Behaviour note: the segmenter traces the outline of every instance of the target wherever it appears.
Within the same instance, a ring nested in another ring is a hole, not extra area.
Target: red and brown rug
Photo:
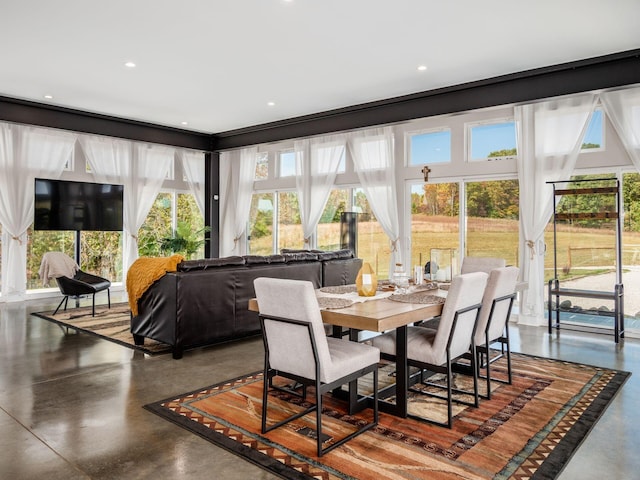
[[[320,458],[316,456],[316,442],[313,437],[315,413],[310,414],[264,435],[260,433],[263,382],[261,371],[144,406],[149,410],[282,477],[290,479],[553,479],[558,475],[631,373],[518,354],[513,354],[513,385],[495,383],[491,400],[482,400],[479,408],[457,408],[453,429],[449,429],[414,419],[403,419],[381,413],[379,425]],[[368,409],[355,416],[346,415],[344,402],[327,397],[324,407],[323,433],[329,436],[329,442],[355,429],[355,425],[372,417]],[[287,394],[272,392],[269,404],[269,422],[274,421],[302,408],[300,400]],[[443,402],[416,393],[412,398],[411,410],[433,418],[442,414]],[[502,358],[491,370],[505,375],[505,370]],[[390,375],[383,370],[380,378]],[[457,381],[464,383],[463,375]]]

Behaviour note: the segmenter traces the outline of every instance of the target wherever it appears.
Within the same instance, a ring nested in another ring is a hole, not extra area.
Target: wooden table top
[[[347,307],[338,309],[323,309],[321,313],[323,322],[328,324],[361,330],[383,332],[418,321],[425,320],[440,315],[443,307],[443,303],[430,304],[404,303],[382,298],[363,302],[357,302]],[[259,311],[257,299],[250,299],[249,304],[249,310]]]

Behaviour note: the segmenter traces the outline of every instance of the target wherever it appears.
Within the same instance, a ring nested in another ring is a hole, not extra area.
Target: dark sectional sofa
[[[315,287],[353,284],[363,261],[354,257],[350,249],[332,252],[284,250],[282,255],[232,257],[184,261],[179,264],[176,272],[168,273],[154,283],[143,295],[138,302],[138,315],[131,318],[131,330],[136,344],[141,345],[146,337],[172,346],[173,358],[181,358],[184,350],[260,334],[260,325],[257,313],[248,310],[248,301],[255,296],[253,280],[259,277],[285,278],[311,281]]]

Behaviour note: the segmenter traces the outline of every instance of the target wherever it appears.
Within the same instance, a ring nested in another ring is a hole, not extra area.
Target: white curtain
[[[99,182],[119,183],[124,185],[124,201],[123,224],[124,228],[123,251],[123,278],[125,278],[129,267],[138,257],[138,248],[137,235],[161,188],[174,158],[175,150],[166,146],[153,145],[106,137],[92,136],[81,136],[80,141],[92,171]]]
[[[255,173],[257,153],[257,146],[233,151],[222,152],[220,156],[220,195],[222,203],[220,225],[220,256],[243,255],[246,251],[245,233],[249,218]]]
[[[606,113],[629,155],[636,169],[640,172],[640,87],[636,87],[628,89],[604,92],[599,95]]]
[[[26,291],[27,230],[33,221],[34,205],[34,179],[38,177],[58,179],[70,159],[77,136],[68,132],[4,123],[0,123],[0,199],[0,222],[2,226],[2,297],[20,295]]]
[[[317,225],[323,213],[325,206],[335,182],[340,161],[345,152],[346,136],[342,135],[336,135],[296,141],[294,145],[296,160],[296,182],[305,248],[315,247],[312,242]]]
[[[553,188],[545,182],[564,180],[568,180],[572,173],[583,142],[583,137],[595,106],[596,94],[584,94],[571,97],[515,107],[515,117],[517,126],[518,152],[518,169],[520,205],[520,248],[522,279],[528,283],[528,290],[523,292],[518,321],[525,324],[540,325],[545,324],[544,297],[544,261],[545,255],[544,230],[550,220],[553,210]]]
[[[389,272],[393,272],[395,263],[402,263],[402,249],[399,226],[400,209],[401,205],[399,200],[395,176],[394,147],[394,135],[391,127],[384,127],[349,133],[349,147],[359,180],[373,212],[384,231],[390,239],[391,253]]]
[[[201,214],[204,215],[205,209],[205,198],[204,194],[205,186],[205,173],[204,154],[200,152],[184,150],[179,150],[175,153],[182,165],[185,176],[190,189],[195,198],[196,202]]]

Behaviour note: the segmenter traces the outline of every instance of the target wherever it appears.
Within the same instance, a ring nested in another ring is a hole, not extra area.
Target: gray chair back
[[[492,257],[464,257],[461,268],[461,272],[462,274],[474,272],[484,272],[488,274],[495,268],[501,268],[506,266],[506,262],[504,258]]]
[[[434,353],[437,359],[437,364],[444,364],[446,360],[446,351],[457,311],[481,303],[488,276],[485,272],[474,272],[453,277],[443,308],[439,325],[433,345]],[[455,358],[467,352],[470,347],[473,335],[473,330],[476,322],[477,310],[473,309],[458,316],[449,348],[451,358]]]
[[[321,381],[327,381],[323,378],[323,372],[330,371],[331,359],[320,311],[313,284],[307,281],[261,277],[254,280],[254,286],[260,314],[267,317],[271,316],[307,322],[311,324],[320,367]],[[310,379],[316,379],[313,345],[307,326],[291,324],[264,319],[264,333],[269,351],[269,363],[271,368]]]
[[[494,299],[499,298],[514,293],[519,272],[519,268],[513,266],[494,269],[490,272],[482,302],[482,306],[475,335],[475,341],[476,345],[484,345],[486,342],[485,331],[489,323],[489,341],[493,341],[503,335],[509,312],[510,301],[505,301],[497,302],[492,313],[491,310]]]

